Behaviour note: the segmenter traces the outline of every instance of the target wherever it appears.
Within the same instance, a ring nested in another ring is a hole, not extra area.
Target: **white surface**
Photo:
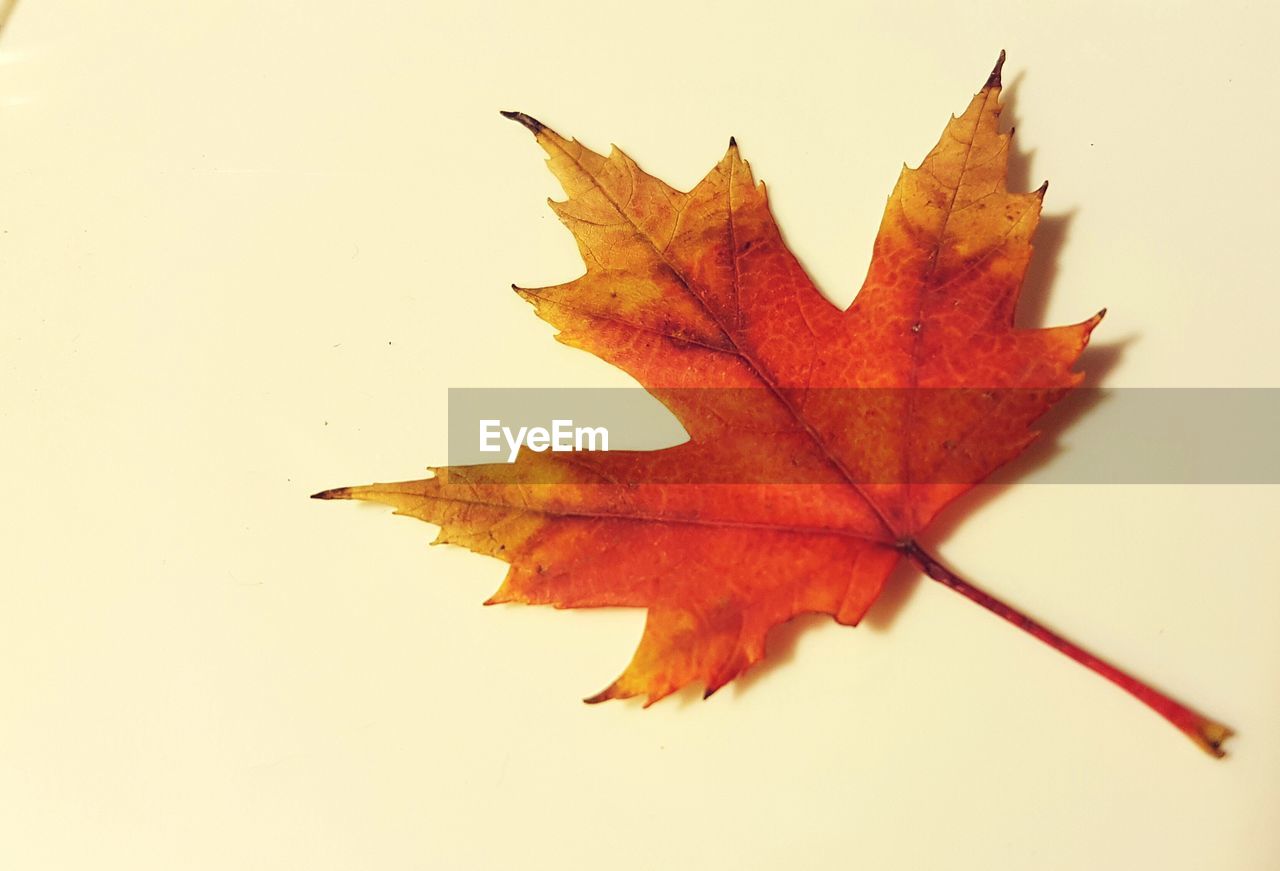
[[[507,286],[562,282],[581,271],[572,242],[542,201],[558,191],[529,135],[496,113],[519,108],[599,149],[617,141],[648,170],[686,188],[712,165],[733,133],[770,193],[785,235],[829,295],[846,303],[861,280],[883,204],[903,160],[915,164],[982,81],[1001,47],[1028,189],[1051,177],[1046,214],[1069,219],[1062,244],[1041,246],[1030,293],[1053,283],[1042,321],[1069,322],[1110,307],[1086,361],[1112,386],[1277,386],[1275,247],[1277,12],[1262,4],[883,4],[526,4],[21,2],[0,41],[0,410],[6,491],[0,533],[0,867],[16,869],[688,868],[1271,869],[1280,866],[1280,592],[1277,488],[1019,486],[962,505],[933,537],[944,556],[968,576],[1239,730],[1219,763],[1114,687],[942,588],[903,574],[863,628],[812,620],[774,635],[775,665],[702,704],[692,692],[651,707],[580,704],[624,666],[641,629],[641,614],[481,607],[505,566],[458,550],[425,548],[431,529],[377,509],[307,500],[320,487],[413,477],[445,456],[446,387],[629,384],[603,363],[561,346]]]

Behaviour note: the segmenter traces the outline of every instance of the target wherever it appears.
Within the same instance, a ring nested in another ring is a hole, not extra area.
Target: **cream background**
[[[845,304],[862,278],[882,206],[902,161],[917,162],[983,79],[1002,46],[1028,189],[1050,176],[1047,230],[1031,285],[1053,291],[1029,322],[1073,321],[1110,306],[1087,361],[1112,386],[1279,386],[1275,273],[1277,13],[1261,4],[870,4],[93,2],[21,1],[0,40],[0,417],[5,495],[0,523],[0,867],[8,869],[496,869],[500,868],[1265,869],[1280,867],[1280,547],[1277,488],[1014,486],[958,512],[931,538],[945,558],[978,582],[1239,729],[1227,761],[1215,762],[1125,694],[946,590],[904,572],[864,626],[852,631],[815,618],[773,637],[778,661],[704,704],[691,692],[652,707],[580,704],[622,669],[640,632],[642,614],[480,607],[505,566],[458,550],[425,548],[431,529],[371,507],[308,501],[323,486],[414,477],[445,455],[447,386],[630,384],[603,363],[559,345],[507,285],[561,282],[580,273],[574,245],[543,203],[558,191],[529,135],[496,113],[520,108],[600,149],[618,141],[648,170],[686,188],[714,163],[732,132],[770,192],[786,237],[829,295]]]

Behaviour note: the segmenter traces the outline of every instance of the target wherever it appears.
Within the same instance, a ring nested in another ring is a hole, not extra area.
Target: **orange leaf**
[[[1052,633],[956,576],[914,541],[941,509],[1024,449],[1036,435],[1030,425],[1084,376],[1071,370],[1103,313],[1068,327],[1015,329],[1014,312],[1045,190],[1014,194],[1005,187],[1010,134],[998,130],[1003,55],[986,83],[917,169],[904,169],[886,207],[866,281],[852,306],[842,312],[822,297],[782,240],[765,196],[732,140],[725,156],[691,192],[681,192],[646,174],[621,150],[602,156],[521,113],[503,112],[533,132],[569,198],[551,206],[574,235],[588,270],[566,285],[518,290],[567,344],[590,352],[633,375],[681,420],[690,441],[667,450],[559,455],[523,451],[514,463],[441,468],[428,480],[327,490],[316,497],[371,500],[442,527],[436,543],[456,543],[512,564],[502,586],[489,600],[570,607],[626,606],[647,608],[645,632],[631,662],[615,681],[588,702],[643,695],[647,705],[692,682],[713,692],[764,657],[769,629],[803,612],[821,612],[851,626],[863,618],[899,559],[910,558],[929,574],[1123,686],[1216,755],[1229,732]],[[789,480],[761,480],[761,469],[786,468]]]

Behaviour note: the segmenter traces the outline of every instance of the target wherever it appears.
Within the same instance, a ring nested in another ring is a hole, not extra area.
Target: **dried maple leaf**
[[[851,307],[842,312],[821,296],[778,234],[766,197],[732,140],[721,162],[688,194],[648,175],[620,150],[601,156],[522,113],[503,112],[533,132],[569,199],[551,206],[576,237],[588,271],[564,286],[517,290],[557,329],[559,341],[591,352],[631,374],[674,412],[690,436],[688,442],[665,450],[564,455],[522,452],[515,463],[441,468],[428,480],[325,490],[316,498],[373,500],[442,527],[435,543],[453,543],[508,561],[512,568],[490,600],[567,607],[628,606],[648,609],[643,637],[626,671],[588,702],[645,695],[647,704],[695,681],[710,694],[762,658],[769,629],[803,612],[822,612],[852,626],[868,611],[898,560],[908,557],[928,574],[1122,686],[1215,755],[1230,732],[1070,643],[968,583],[925,551],[914,538],[946,505],[1025,448],[1036,435],[1029,425],[1084,376],[1071,370],[1103,313],[1070,327],[1015,329],[1013,316],[1045,190],[1013,194],[1005,188],[1010,134],[998,131],[1003,54],[985,85],[918,168],[903,170],[883,217],[866,281]],[[760,468],[803,469],[802,482],[758,480]]]

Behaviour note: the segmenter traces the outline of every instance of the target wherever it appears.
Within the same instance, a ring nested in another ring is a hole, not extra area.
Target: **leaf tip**
[[[1042,183],[1042,184],[1034,193],[1042,202],[1049,186],[1048,179]]]
[[[1002,68],[1006,59],[1006,52],[1002,49],[999,54],[997,61],[984,86],[984,89],[1000,88],[1002,84],[1001,76]]]
[[[310,498],[323,500],[346,499],[351,498],[351,488],[347,487],[341,487],[322,491],[312,494]]]
[[[584,704],[593,705],[615,698],[615,685],[612,685],[599,692],[589,697],[583,699]]]
[[[729,151],[735,151],[738,149],[738,145],[736,141],[736,137],[731,135],[729,141]]]
[[[546,126],[536,119],[523,112],[515,111],[500,110],[501,115],[520,124],[528,129],[536,136],[546,129]]]

